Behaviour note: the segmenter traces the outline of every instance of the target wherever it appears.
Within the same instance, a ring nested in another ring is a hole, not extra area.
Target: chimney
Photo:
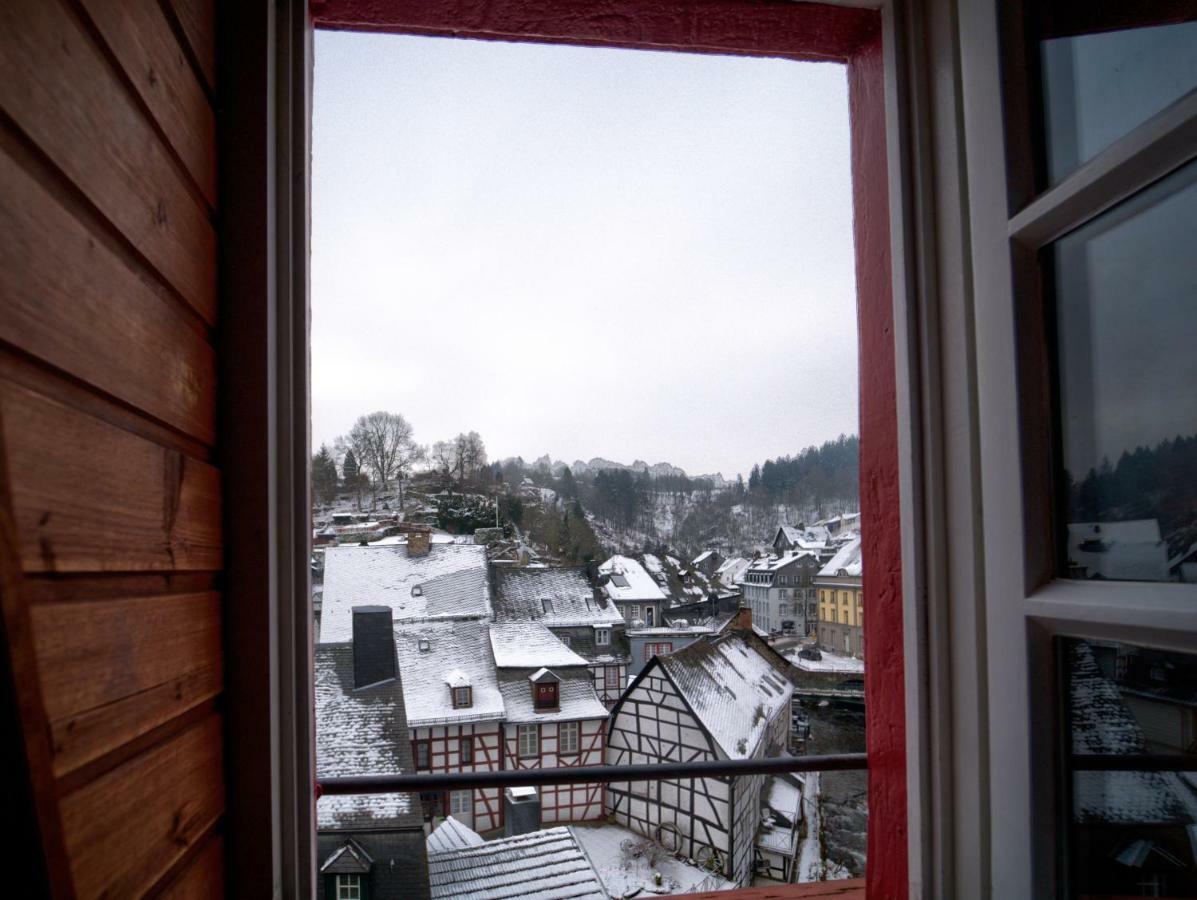
[[[731,628],[737,630],[752,631],[752,614],[751,607],[742,604],[738,609],[736,614],[731,624]]]
[[[354,688],[356,689],[379,683],[396,677],[396,653],[391,608],[384,606],[359,606],[352,609]]]
[[[537,790],[532,787],[513,787],[505,789],[504,836],[509,837],[539,831],[541,826],[541,804]]]
[[[407,556],[414,557],[427,555],[430,551],[430,531],[425,529],[409,531],[407,537]]]

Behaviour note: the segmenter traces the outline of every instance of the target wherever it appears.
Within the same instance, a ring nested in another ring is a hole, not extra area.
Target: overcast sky
[[[312,401],[314,445],[333,441],[362,413],[382,408],[405,414],[422,444],[477,429],[492,459],[508,456],[665,461],[699,473],[746,474],[753,463],[857,430],[857,364],[846,78],[841,65],[361,34],[316,32],[312,202]]]

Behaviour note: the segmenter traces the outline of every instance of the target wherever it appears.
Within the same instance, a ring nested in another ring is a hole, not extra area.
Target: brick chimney
[[[431,534],[429,529],[409,531],[407,535],[407,555],[410,557],[423,556],[429,554],[431,543]]]
[[[752,630],[752,614],[751,607],[742,604],[738,609],[730,625],[731,629],[750,631]]]
[[[396,654],[392,610],[385,606],[359,606],[352,609],[354,688],[356,689],[383,682],[395,678],[397,673]]]

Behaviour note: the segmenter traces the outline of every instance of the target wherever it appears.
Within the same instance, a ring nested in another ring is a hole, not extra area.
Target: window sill
[[[852,879],[846,880],[808,884],[796,884],[684,895],[685,900],[728,900],[732,898],[739,900],[806,900],[806,898],[840,898],[840,900],[865,900],[865,879]]]

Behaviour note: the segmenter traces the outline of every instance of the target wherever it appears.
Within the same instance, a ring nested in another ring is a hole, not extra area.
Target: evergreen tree
[[[331,452],[327,445],[322,445],[317,454],[313,457],[311,473],[312,488],[314,497],[318,502],[326,504],[331,503],[335,498],[338,486],[338,475],[336,465]]]

